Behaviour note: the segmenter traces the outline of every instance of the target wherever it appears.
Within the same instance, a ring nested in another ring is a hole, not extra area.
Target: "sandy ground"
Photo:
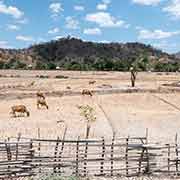
[[[101,91],[105,91],[111,89],[130,89],[129,73],[109,72],[80,72],[42,71],[0,71],[1,78],[0,79],[0,137],[16,137],[19,132],[26,137],[37,137],[38,128],[40,128],[40,134],[42,138],[53,138],[62,137],[66,125],[67,129],[66,137],[70,139],[79,137],[84,138],[85,134],[86,124],[77,106],[90,104],[95,110],[97,119],[92,125],[90,134],[91,138],[98,138],[104,136],[107,138],[112,136],[113,132],[118,136],[145,136],[147,127],[150,141],[157,141],[170,142],[174,141],[175,134],[179,132],[180,126],[180,93],[148,93],[148,89],[158,89],[164,83],[171,83],[180,80],[180,73],[139,73],[135,88],[146,89],[147,93],[116,93],[100,95],[95,93],[93,97],[79,95],[67,96],[58,96],[54,97],[50,95],[46,97],[47,102],[49,106],[49,110],[43,109],[38,110],[36,106],[36,98],[35,93],[39,90],[46,93],[67,91],[66,87],[71,86],[71,92],[80,92],[84,89],[88,89]],[[24,104],[30,112],[30,117],[22,117],[12,118],[9,113],[11,105]],[[54,77],[58,75],[68,76],[68,79],[58,79]],[[93,86],[88,84],[89,80],[97,80]],[[37,78],[37,75],[49,76],[49,78]],[[24,98],[24,94],[31,94],[30,98]],[[112,88],[102,86],[104,84],[112,85]]]

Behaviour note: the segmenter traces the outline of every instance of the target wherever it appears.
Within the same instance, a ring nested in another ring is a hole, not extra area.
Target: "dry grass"
[[[41,128],[41,137],[52,138],[57,138],[57,136],[62,136],[65,126],[68,126],[67,138],[77,138],[79,135],[82,139],[85,136],[86,124],[79,113],[76,105],[84,105],[88,104],[96,110],[96,122],[92,124],[90,137],[94,138],[103,136],[108,137],[112,136],[114,130],[118,136],[145,136],[145,128],[149,128],[149,135],[152,140],[168,142],[169,141],[173,142],[175,133],[179,131],[180,127],[179,118],[180,112],[172,106],[170,104],[180,107],[180,93],[157,93],[155,98],[154,93],[148,93],[148,90],[155,90],[160,88],[162,84],[179,81],[180,74],[172,73],[168,74],[162,73],[160,75],[156,73],[138,73],[136,85],[138,89],[147,90],[146,93],[123,93],[103,95],[96,94],[92,97],[79,95],[83,89],[90,89],[94,91],[106,91],[107,87],[103,88],[102,84],[111,85],[110,89],[117,90],[131,90],[130,83],[130,73],[106,72],[86,72],[34,71],[17,71],[11,70],[7,71],[1,70],[0,86],[1,87],[0,99],[0,125],[1,129],[0,133],[0,137],[14,137],[21,131],[22,136],[33,137],[37,137],[37,129]],[[10,107],[19,104],[25,104],[30,111],[31,116],[29,118],[25,117],[13,118],[9,115]],[[47,95],[47,102],[49,106],[49,110],[43,109],[38,110],[36,106],[36,93],[39,89]],[[68,77],[68,79],[57,79],[55,76]],[[171,103],[168,104],[157,98],[157,96]],[[97,82],[93,85],[89,85],[89,81],[95,81]],[[39,78],[43,74],[49,78]],[[67,94],[70,92],[75,94],[72,96]],[[71,90],[67,89],[69,86]],[[66,94],[62,96],[59,94]]]

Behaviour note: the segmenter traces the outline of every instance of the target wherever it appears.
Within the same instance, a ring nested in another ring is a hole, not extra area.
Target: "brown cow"
[[[84,89],[81,94],[84,95],[88,95],[93,96],[92,91],[88,90],[89,89]]]
[[[14,115],[15,118],[16,116],[16,112],[23,114],[26,113],[27,117],[31,116],[30,115],[29,111],[27,110],[26,106],[22,105],[15,105],[17,106],[12,106],[11,108],[11,112],[10,113]]]
[[[67,86],[66,89],[71,90],[71,87],[69,86]]]
[[[92,85],[96,83],[96,81],[94,79],[93,81],[89,81],[89,85]]]
[[[41,92],[39,91],[36,93],[37,97],[37,98],[41,98],[45,100],[45,95]]]
[[[37,106],[38,110],[39,108],[44,106],[48,109],[49,108],[45,100],[45,99],[40,98],[42,99],[37,99]]]

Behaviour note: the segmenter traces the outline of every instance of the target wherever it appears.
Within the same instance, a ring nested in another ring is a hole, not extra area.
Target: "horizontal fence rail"
[[[45,139],[37,138],[39,139],[18,138],[16,139],[12,138],[5,141],[0,141],[0,179],[24,177],[37,175],[39,173],[49,172],[50,173],[56,173],[63,175],[88,176],[90,175],[97,176],[125,176],[127,177],[143,175],[155,175],[159,174],[176,175],[180,175],[180,159],[179,157],[180,147],[177,142],[177,136],[174,144],[149,144],[146,137],[135,137],[119,138],[114,136],[109,140],[105,140],[104,138],[98,139],[82,139],[78,138],[75,140],[69,140],[57,138],[58,139]]]

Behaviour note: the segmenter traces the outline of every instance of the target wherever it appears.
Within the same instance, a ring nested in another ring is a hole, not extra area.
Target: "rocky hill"
[[[170,55],[166,53],[156,49],[151,46],[135,42],[136,43],[102,43],[86,42],[76,38],[66,37],[58,40],[32,46],[26,49],[14,50],[16,49],[0,49],[0,68],[21,68],[21,69],[30,67],[34,69],[55,69],[57,66],[63,69],[76,70],[128,70],[131,65],[134,64],[138,65],[141,70],[147,70],[147,68],[156,68],[153,66],[158,66],[160,69],[162,65],[175,66],[179,65],[179,59],[173,55]]]

